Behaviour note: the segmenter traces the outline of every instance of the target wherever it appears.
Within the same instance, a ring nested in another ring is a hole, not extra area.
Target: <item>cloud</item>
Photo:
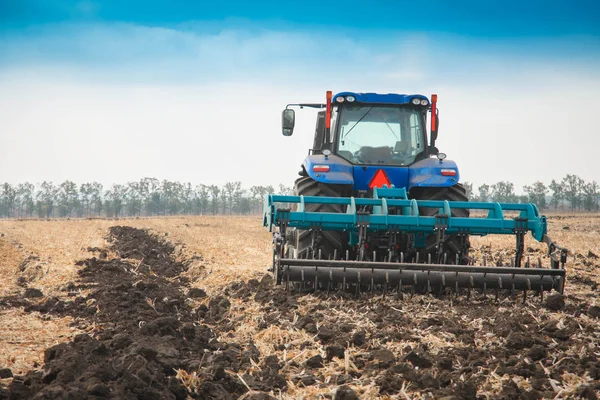
[[[105,183],[121,182],[147,176],[210,184],[238,180],[251,184],[293,183],[299,166],[312,142],[315,114],[307,110],[299,112],[296,132],[291,139],[280,136],[280,111],[288,103],[322,101],[325,89],[361,91],[439,94],[441,113],[440,149],[460,164],[463,179],[477,183],[511,180],[519,186],[576,172],[586,180],[600,179],[592,162],[600,142],[594,131],[595,95],[600,88],[593,56],[569,57],[537,51],[527,57],[522,48],[549,46],[543,41],[533,41],[511,47],[505,42],[468,41],[413,32],[409,35],[399,32],[382,37],[359,37],[347,32],[278,31],[249,26],[203,29],[194,24],[178,28],[96,23],[39,27],[0,40],[0,181],[99,180]]]

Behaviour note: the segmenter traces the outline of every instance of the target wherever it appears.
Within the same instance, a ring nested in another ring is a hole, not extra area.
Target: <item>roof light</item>
[[[330,168],[329,165],[314,165],[312,168],[314,172],[329,172]]]
[[[441,153],[441,152],[436,155],[439,160],[441,161],[447,158],[447,155],[445,153]]]
[[[346,100],[349,102],[354,102],[356,100],[354,96],[348,95],[350,96],[346,96]]]
[[[417,98],[413,98],[412,101],[413,104],[416,105],[420,105],[421,101],[421,99]]]
[[[424,99],[423,98],[420,102],[421,105],[423,106],[427,106],[428,104],[428,100]]]
[[[452,169],[441,169],[441,175],[444,176],[456,176],[456,170]]]
[[[344,102],[345,98],[344,100],[344,97],[339,96],[341,97],[336,97],[336,102],[340,103]]]

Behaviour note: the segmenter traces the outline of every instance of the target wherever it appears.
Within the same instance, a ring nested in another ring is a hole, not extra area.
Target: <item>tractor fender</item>
[[[436,158],[429,158],[417,162],[410,166],[409,171],[408,189],[410,190],[413,187],[449,187],[459,183],[459,171],[456,163],[451,160],[439,160]],[[456,175],[454,176],[448,176],[442,175],[442,170],[455,171]]]
[[[318,182],[330,184],[336,184],[353,185],[354,183],[353,172],[352,165],[347,161],[339,156],[333,155],[326,156],[322,154],[314,154],[308,156],[303,163],[303,168],[312,179]],[[329,171],[325,172],[314,171],[314,166],[329,166]]]

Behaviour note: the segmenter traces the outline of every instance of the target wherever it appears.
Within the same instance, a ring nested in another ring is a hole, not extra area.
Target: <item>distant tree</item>
[[[597,212],[599,209],[599,202],[600,190],[597,181],[593,181],[585,184],[583,188],[583,206],[586,211],[592,211]]]
[[[3,183],[0,187],[0,215],[7,217],[11,217],[13,214],[17,198],[17,192],[13,186],[8,183]]]
[[[58,189],[53,183],[48,181],[44,181],[40,186],[40,190],[36,196],[37,199],[36,208],[39,218],[50,218],[53,214],[57,196],[58,192]]]
[[[220,198],[220,194],[221,190],[218,186],[214,185],[210,185],[208,189],[209,189],[210,194],[211,198],[211,211],[213,215],[214,215],[218,214],[219,210]]]
[[[567,174],[563,179],[561,183],[564,193],[566,200],[569,201],[571,209],[572,210],[580,209],[582,204],[583,190],[585,184],[584,180],[579,177],[575,175]]]
[[[129,216],[139,216],[141,213],[143,205],[142,198],[142,194],[140,190],[140,182],[130,182],[126,185],[125,192],[125,198],[126,204],[125,208],[126,212]]]
[[[282,184],[279,184],[279,194],[284,195],[293,195],[293,188],[286,186]]]
[[[226,198],[228,210],[228,213],[231,214],[234,209],[234,204],[241,194],[241,188],[242,184],[238,181],[234,182],[228,182],[225,184],[223,192],[226,194]]]
[[[160,215],[163,209],[161,187],[160,180],[153,178],[144,178],[140,180],[139,185],[140,194],[143,200],[144,206],[145,211],[146,209],[146,215]]]
[[[484,184],[480,186],[479,186],[478,190],[479,194],[477,198],[478,202],[489,202],[491,197],[491,189],[489,185],[488,184]]]
[[[114,184],[105,194],[107,201],[106,212],[107,210],[107,217],[113,216],[116,218],[118,218],[122,212],[124,200],[126,195],[126,186],[118,184]]]
[[[546,208],[546,195],[548,192],[548,187],[543,183],[539,181],[535,181],[532,185],[525,186],[524,189],[528,197],[528,201],[537,205],[538,208],[542,210]]]
[[[19,210],[19,217],[26,216],[31,217],[33,213],[35,208],[34,197],[35,186],[30,183],[23,183],[18,185],[16,190],[17,194],[17,199]]]
[[[525,204],[530,202],[529,197],[530,196],[524,195],[516,195],[516,202],[517,202],[521,204]]]
[[[228,201],[227,192],[221,188],[220,197],[221,210],[221,214],[226,214],[229,212],[227,211]]]
[[[70,217],[73,211],[77,209],[80,203],[79,198],[79,194],[77,186],[74,182],[67,180],[60,184],[58,188],[57,195],[57,203],[58,213],[60,217]]]
[[[183,186],[181,183],[172,181],[164,180],[161,188],[162,192],[160,196],[162,200],[164,212],[169,214],[174,215],[178,213],[182,207],[181,197],[182,197]]]
[[[501,181],[491,186],[492,195],[492,199],[494,202],[511,203],[517,202],[517,197],[514,191],[514,184],[510,182],[506,181]]]
[[[190,215],[195,212],[195,204],[196,192],[192,186],[189,182],[182,185],[181,190],[181,200],[183,209],[182,210],[183,214]]]
[[[196,186],[196,199],[197,209],[201,215],[206,214],[209,210],[209,202],[210,198],[209,187],[205,185],[201,184]]]
[[[553,208],[557,210],[562,207],[562,203],[564,198],[564,188],[562,184],[553,179],[550,184],[549,188],[552,193],[550,203]]]

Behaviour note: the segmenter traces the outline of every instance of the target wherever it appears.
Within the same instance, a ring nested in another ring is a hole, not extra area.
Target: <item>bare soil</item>
[[[258,219],[174,219],[169,222],[119,221],[93,228],[102,237],[75,251],[66,247],[61,251],[78,256],[67,268],[75,273],[70,282],[41,287],[38,283],[48,281],[55,264],[42,254],[13,253],[27,236],[14,234],[14,241],[1,243],[11,260],[3,260],[5,287],[0,302],[0,320],[14,314],[67,327],[71,333],[55,338],[55,344],[39,348],[44,357],[21,369],[0,356],[0,399],[135,398],[143,399],[328,398],[340,399],[373,398],[489,399],[596,398],[600,392],[600,316],[597,244],[599,221],[554,219],[550,227],[572,247],[565,295],[547,294],[543,301],[531,293],[524,303],[522,297],[447,296],[365,293],[358,296],[338,293],[290,293],[275,285],[265,270],[269,260],[268,235],[261,231]],[[511,255],[511,243],[484,238],[474,240],[474,255],[494,259]],[[526,250],[530,257],[544,256],[540,246],[534,244]],[[223,230],[222,237],[201,236]],[[56,276],[68,276],[59,267]],[[231,252],[217,256],[230,245]]]

